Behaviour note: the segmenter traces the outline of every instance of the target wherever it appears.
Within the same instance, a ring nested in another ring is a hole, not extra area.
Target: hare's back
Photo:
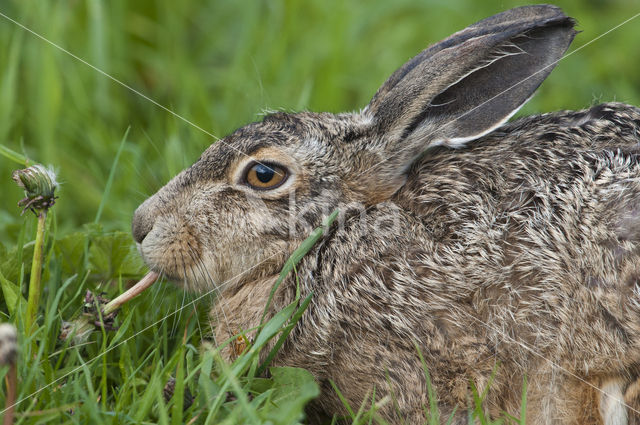
[[[473,245],[518,244],[553,251],[572,244],[581,247],[585,239],[591,243],[618,245],[621,238],[640,242],[640,109],[628,105],[611,103],[599,105],[584,111],[567,111],[523,118],[508,124],[461,149],[437,148],[428,152],[410,171],[406,184],[395,196],[394,201],[420,218],[436,241],[458,241],[467,246]]]

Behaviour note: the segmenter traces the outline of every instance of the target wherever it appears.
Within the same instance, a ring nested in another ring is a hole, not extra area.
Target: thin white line
[[[126,339],[107,349],[82,365],[72,370],[51,382],[28,395],[17,401],[13,405],[5,407],[0,413],[1,414],[13,407],[31,398],[47,388],[53,385],[61,380],[83,368],[124,343],[132,339],[175,314],[192,305],[195,307],[195,303],[198,301],[214,292],[219,290],[236,278],[250,271],[276,256],[282,254],[276,253],[257,264],[238,274],[229,279],[220,285],[205,293],[158,320]]]
[[[88,62],[79,57],[73,53],[18,22],[1,12],[0,15],[1,16],[28,32],[67,54],[99,73],[124,87],[178,118],[208,135],[216,140],[220,140],[216,136],[189,120],[171,110],[137,90]]]
[[[179,119],[183,121],[211,137],[215,140],[220,142],[241,154],[252,159],[257,163],[271,169],[268,165],[262,163],[255,158],[243,152],[206,130],[179,114],[166,107],[158,102],[97,67],[81,58],[73,53],[29,28],[6,15],[0,11],[0,16],[16,25],[54,47],[65,53],[118,84],[138,95]],[[276,174],[281,175],[276,169],[273,170]]]

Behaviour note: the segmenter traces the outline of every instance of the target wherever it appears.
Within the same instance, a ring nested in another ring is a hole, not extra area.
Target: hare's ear
[[[363,112],[373,123],[384,141],[385,154],[396,169],[405,171],[417,157],[429,147],[437,145],[458,146],[487,134],[511,117],[529,98],[551,71],[575,36],[574,21],[555,6],[539,5],[512,9],[481,21],[426,49],[395,72],[378,91]]]

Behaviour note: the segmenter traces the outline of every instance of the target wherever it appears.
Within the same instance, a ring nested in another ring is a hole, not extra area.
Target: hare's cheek
[[[195,230],[191,224],[173,216],[166,216],[157,218],[151,230],[139,245],[140,254],[151,269],[163,273],[172,280],[191,280],[191,271],[201,259],[201,244]]]

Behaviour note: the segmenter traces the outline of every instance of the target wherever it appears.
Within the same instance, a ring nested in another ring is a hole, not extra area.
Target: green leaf
[[[265,370],[276,355],[279,350],[294,327],[300,319],[302,315],[308,306],[312,298],[312,294],[309,294],[303,301],[298,308],[291,318],[290,323],[284,328],[282,333],[276,342],[276,343],[258,369],[257,374],[260,375]]]
[[[114,232],[93,237],[91,241],[91,245],[89,249],[89,264],[91,269],[98,274],[100,278],[107,279],[116,278],[120,276],[125,277],[136,277],[143,273],[143,263],[135,249],[135,245],[131,235],[126,232]]]
[[[184,355],[184,347],[182,347],[178,352],[178,359],[176,367],[175,386],[174,392],[171,400],[174,402],[172,410],[172,425],[180,425],[183,421],[183,414],[184,398],[185,386]]]
[[[229,366],[220,356],[216,356],[217,364],[218,367],[221,372],[222,376],[231,387],[238,400],[238,407],[244,416],[249,418],[248,423],[256,424],[259,423],[255,406],[251,405],[248,398],[248,395],[242,387],[238,375],[233,373],[232,369]],[[248,421],[242,421],[243,423]]]
[[[283,267],[278,278],[272,288],[261,318],[261,323],[263,322],[276,290],[288,274],[293,270],[295,266],[320,239],[325,233],[338,216],[340,210],[336,209],[327,217],[320,227],[316,228],[312,232],[290,256]]]
[[[10,160],[16,163],[26,167],[29,163],[28,159],[23,155],[17,152],[10,149],[4,145],[0,144],[0,154]]]
[[[22,295],[19,286],[13,283],[4,277],[4,276],[0,271],[0,285],[4,298],[4,300],[10,315],[13,315],[19,303],[26,305],[26,301]]]
[[[33,254],[33,249],[34,245],[31,241],[23,245],[20,244],[7,252],[2,259],[0,256],[0,270],[6,279],[15,282],[19,282],[21,270],[23,266],[22,261],[23,258],[31,258]],[[27,267],[31,265],[28,263]]]
[[[218,385],[211,379],[211,373],[214,359],[213,354],[211,351],[204,353],[203,359],[201,365],[201,372],[198,377],[198,386],[200,390],[198,393],[202,405],[210,405],[211,401],[215,399],[220,393]]]
[[[84,251],[84,247],[88,237],[86,232],[75,232],[57,240],[54,247],[56,256],[60,257],[63,274],[67,275],[76,273],[80,270],[82,270],[84,265],[83,261]]]
[[[264,418],[271,421],[276,424],[289,424],[301,421],[304,417],[304,407],[311,400],[317,397],[320,393],[319,388],[312,374],[306,370],[300,368],[288,367],[272,367],[270,370],[273,382],[274,390],[271,400],[271,404],[266,406],[261,412]]]
[[[271,389],[273,385],[273,383],[271,379],[255,377],[251,381],[251,385],[250,387],[252,392],[259,393],[263,393]]]
[[[112,340],[110,341],[109,348],[115,347],[124,336],[127,332],[131,324],[134,315],[135,314],[131,313],[127,315],[122,324],[120,324],[116,333]]]

